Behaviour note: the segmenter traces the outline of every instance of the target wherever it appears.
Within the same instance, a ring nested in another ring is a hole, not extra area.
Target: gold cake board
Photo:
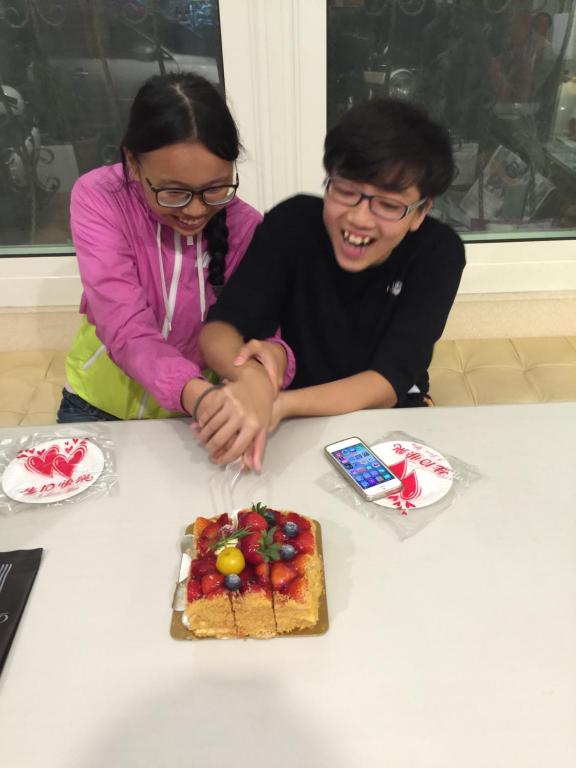
[[[315,521],[316,529],[316,539],[318,551],[322,566],[322,591],[319,600],[319,613],[318,622],[312,627],[294,630],[290,632],[280,633],[271,639],[276,639],[281,637],[304,636],[315,636],[325,634],[329,628],[329,622],[325,578],[321,528],[319,522]],[[219,638],[202,637],[198,637],[185,627],[182,621],[183,612],[173,610],[170,628],[170,634],[174,639],[181,640],[215,640]],[[194,525],[190,524],[185,531],[187,535],[193,534]],[[237,638],[232,637],[224,639],[232,640],[237,639],[259,639],[257,638]]]

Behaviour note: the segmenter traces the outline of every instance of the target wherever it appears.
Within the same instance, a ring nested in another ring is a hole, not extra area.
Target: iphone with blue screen
[[[330,460],[357,491],[367,500],[375,500],[401,490],[402,482],[392,472],[389,467],[380,460],[360,438],[352,437],[329,445],[325,447],[325,451]]]

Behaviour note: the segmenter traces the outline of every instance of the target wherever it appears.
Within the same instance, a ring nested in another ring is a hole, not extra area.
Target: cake
[[[182,618],[185,627],[196,637],[238,637],[269,638],[299,630],[311,629],[318,623],[320,598],[323,588],[322,564],[318,548],[318,530],[316,522],[294,512],[275,510],[259,503],[238,512],[236,528],[227,513],[212,519],[198,517],[193,525],[194,548],[187,585],[187,599]]]

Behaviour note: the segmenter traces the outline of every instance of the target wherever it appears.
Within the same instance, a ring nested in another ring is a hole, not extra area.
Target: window
[[[388,95],[420,103],[450,131],[458,172],[449,192],[436,202],[433,213],[465,234],[465,239],[500,239],[513,234],[516,239],[540,237],[572,237],[576,230],[576,0],[328,0],[328,123],[333,124],[344,111],[361,99]]]
[[[31,246],[52,246],[51,251],[72,252],[68,221],[69,193],[77,176],[99,165],[119,161],[119,148],[132,98],[144,80],[155,74],[190,69],[223,86],[221,43],[217,0],[181,0],[0,0],[0,248],[21,246],[23,254],[32,251]]]

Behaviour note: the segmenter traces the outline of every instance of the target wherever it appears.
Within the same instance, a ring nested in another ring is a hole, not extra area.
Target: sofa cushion
[[[459,405],[545,402],[557,400],[576,400],[576,337],[541,338],[442,340],[436,345],[430,369],[431,395],[437,405]],[[44,350],[0,352],[0,426],[54,424],[65,376],[65,350]]]
[[[576,337],[449,340],[441,340],[436,346],[430,370],[430,393],[437,405],[461,405],[547,402],[557,400],[576,400]]]

